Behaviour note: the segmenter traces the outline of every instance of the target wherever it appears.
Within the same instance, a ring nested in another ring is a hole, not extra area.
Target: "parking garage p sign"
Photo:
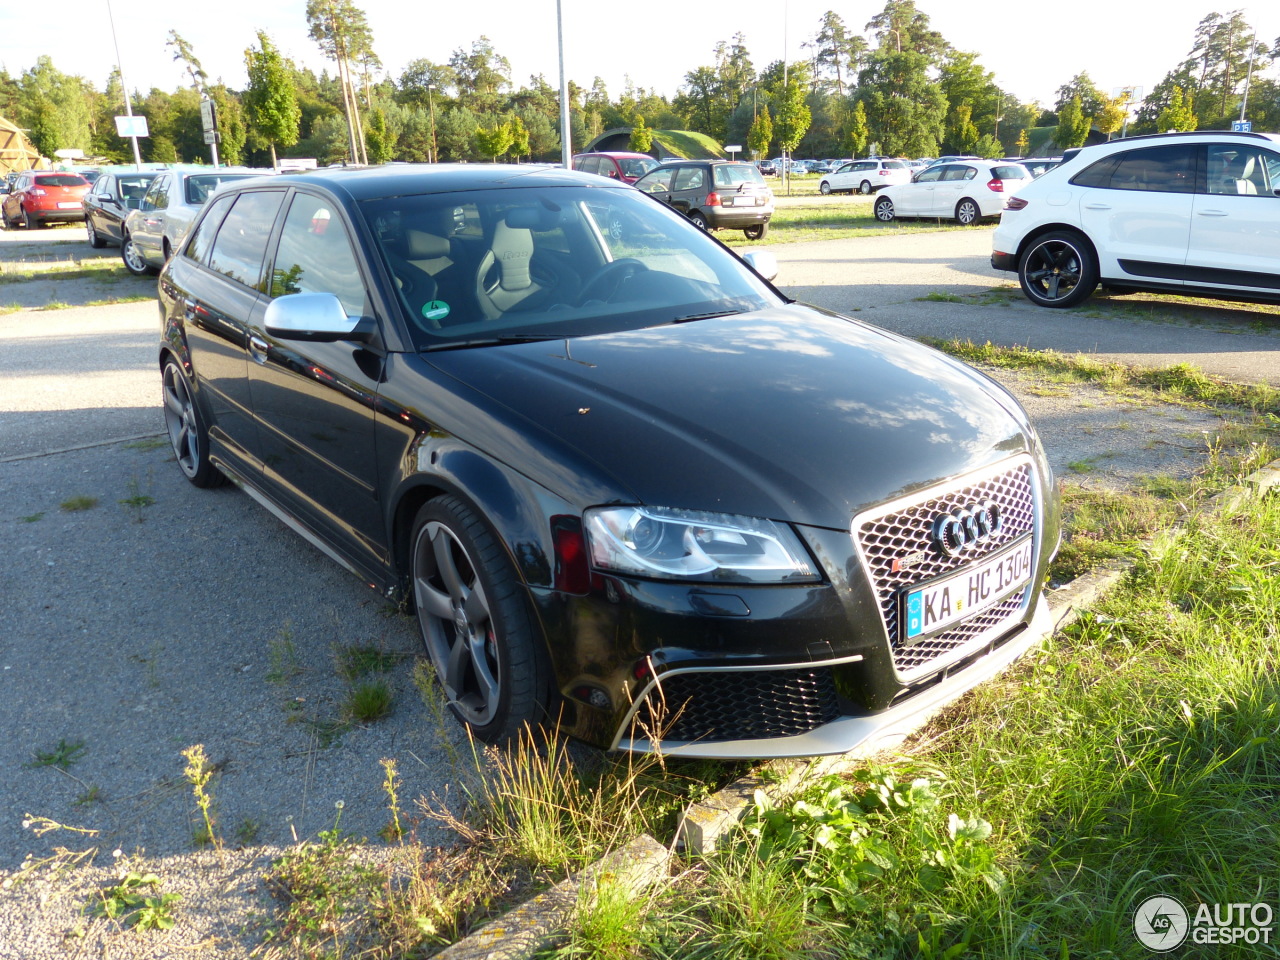
[[[1196,944],[1226,945],[1245,944],[1268,944],[1272,942],[1274,911],[1268,903],[1199,904],[1193,914],[1175,898],[1167,896],[1154,896],[1146,899],[1136,909],[1133,921],[1135,936],[1142,945],[1153,952],[1162,953],[1173,950],[1189,940]]]

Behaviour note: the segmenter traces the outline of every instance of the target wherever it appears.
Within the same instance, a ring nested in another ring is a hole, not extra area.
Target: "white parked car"
[[[992,267],[1017,272],[1024,293],[1034,304],[1067,308],[1085,300],[1100,283],[1116,291],[1154,291],[1264,302],[1280,301],[1280,134],[1199,131],[1122,139],[1084,148],[1031,183],[1009,204],[993,237]]]
[[[980,218],[1000,215],[1010,197],[1032,182],[1031,174],[1019,164],[999,161],[972,160],[937,164],[917,173],[911,182],[886,188],[876,200],[874,210],[877,219],[884,222],[906,217],[926,217],[949,218],[963,225],[975,224]]]
[[[874,158],[845,162],[832,173],[824,175],[819,185],[821,194],[858,192],[867,195],[887,186],[911,182],[911,170],[904,161],[884,158]]]
[[[130,211],[123,225],[121,237],[121,256],[126,269],[136,275],[158,272],[179,244],[207,198],[224,183],[266,174],[271,171],[236,168],[191,167],[161,171],[152,181],[138,208]]]

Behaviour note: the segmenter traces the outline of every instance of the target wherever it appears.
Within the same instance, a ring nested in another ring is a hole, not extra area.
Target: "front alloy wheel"
[[[820,182],[819,190],[822,195],[829,195],[832,191],[831,185],[826,179]]]
[[[151,270],[131,236],[125,235],[122,242],[121,257],[126,269],[135,276],[146,276]]]
[[[1019,280],[1024,293],[1033,303],[1046,307],[1063,308],[1074,306],[1087,298],[1098,284],[1099,276],[1096,258],[1087,241],[1080,235],[1072,231],[1059,231],[1046,234],[1033,242],[1022,255],[1019,265]]]
[[[204,488],[220,486],[226,479],[209,461],[207,432],[193,397],[189,381],[176,360],[171,357],[165,361],[162,376],[162,400],[167,430],[176,459],[184,474],[193,485]]]
[[[966,226],[971,225],[977,221],[980,216],[980,212],[976,204],[973,200],[967,198],[960,201],[957,205],[955,212],[955,218],[958,223]]]
[[[893,202],[887,197],[882,197],[875,203],[874,212],[877,220],[884,222],[891,222],[895,217]]]
[[[540,718],[544,708],[545,672],[535,650],[531,622],[516,576],[494,536],[467,505],[454,496],[442,496],[423,505],[415,522],[412,553],[413,591],[422,638],[451,708],[483,741],[506,741]]]

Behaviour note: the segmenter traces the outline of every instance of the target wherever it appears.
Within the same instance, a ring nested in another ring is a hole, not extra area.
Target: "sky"
[[[1052,105],[1056,89],[1084,69],[1103,91],[1138,84],[1147,92],[1189,52],[1196,25],[1207,13],[1242,9],[1260,39],[1271,44],[1280,36],[1280,2],[1214,6],[1210,0],[1166,0],[1161,4],[1087,0],[1046,8],[1027,3],[981,4],[951,0],[917,0],[917,6],[955,49],[976,52],[1001,87],[1022,99]],[[824,12],[833,9],[856,31],[884,7],[883,0],[686,0],[682,3],[640,4],[560,0],[564,25],[566,73],[584,88],[600,75],[614,99],[622,93],[627,77],[636,85],[673,98],[688,70],[712,62],[714,45],[741,31],[757,69],[787,54],[792,61],[808,56],[801,44],[815,36]],[[304,0],[219,0],[215,3],[163,4],[110,0],[128,86],[144,93],[154,86],[169,92],[189,81],[165,44],[173,28],[190,43],[209,76],[239,90],[245,86],[244,52],[262,28],[286,56],[317,71],[330,66],[307,35]],[[376,51],[393,79],[417,57],[442,63],[483,35],[510,61],[516,88],[538,73],[558,87],[556,0],[458,0],[416,5],[396,0],[354,0],[368,15]],[[34,15],[30,4],[5,3],[0,11],[0,64],[15,76],[28,69],[45,53],[63,73],[82,75],[101,90],[115,62],[106,0],[68,0],[57,5],[55,17]]]

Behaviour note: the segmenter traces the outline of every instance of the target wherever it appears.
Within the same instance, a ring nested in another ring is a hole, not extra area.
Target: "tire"
[[[709,229],[707,220],[703,214],[696,212],[689,214],[689,218],[693,224],[704,231]]]
[[[38,221],[35,220],[28,211],[24,210],[22,216],[24,227],[28,230],[36,229],[38,225]]]
[[[869,195],[873,192],[872,187],[869,181],[865,180],[859,184],[859,193],[863,195]]]
[[[91,218],[86,217],[86,229],[89,246],[95,249],[100,249],[106,245],[106,241],[98,234]]]
[[[1072,307],[1084,301],[1098,285],[1099,277],[1096,255],[1085,237],[1073,231],[1054,231],[1038,237],[1027,246],[1019,260],[1018,276],[1024,295],[1036,305],[1057,308]]]
[[[162,374],[162,400],[167,432],[179,467],[190,482],[199,488],[213,488],[225,483],[227,478],[209,461],[207,428],[196,405],[189,381],[177,360],[170,356],[165,362]]]
[[[146,262],[130,236],[126,234],[122,237],[121,257],[125,267],[130,273],[136,276],[145,276],[156,271]]]
[[[968,198],[964,198],[957,205],[955,211],[955,221],[961,225],[966,226],[977,223],[981,216],[980,210],[975,202]]]
[[[167,265],[172,256],[172,252],[171,247],[167,239],[162,242],[162,252],[164,261]]]
[[[453,712],[480,740],[497,744],[514,738],[527,726],[538,723],[545,717],[549,674],[546,657],[539,656],[533,626],[520,583],[500,543],[475,511],[456,496],[444,495],[424,504],[414,521],[411,559],[413,592],[422,639]]]
[[[823,179],[820,184],[819,189],[821,194],[825,196],[832,193],[832,189],[829,182]]]
[[[896,216],[894,210],[892,200],[887,197],[882,197],[877,200],[874,207],[874,213],[877,220],[883,222],[890,222],[894,220]]]
[[[767,221],[760,224],[744,228],[744,234],[747,240],[760,240],[767,236],[769,227],[769,223]]]

